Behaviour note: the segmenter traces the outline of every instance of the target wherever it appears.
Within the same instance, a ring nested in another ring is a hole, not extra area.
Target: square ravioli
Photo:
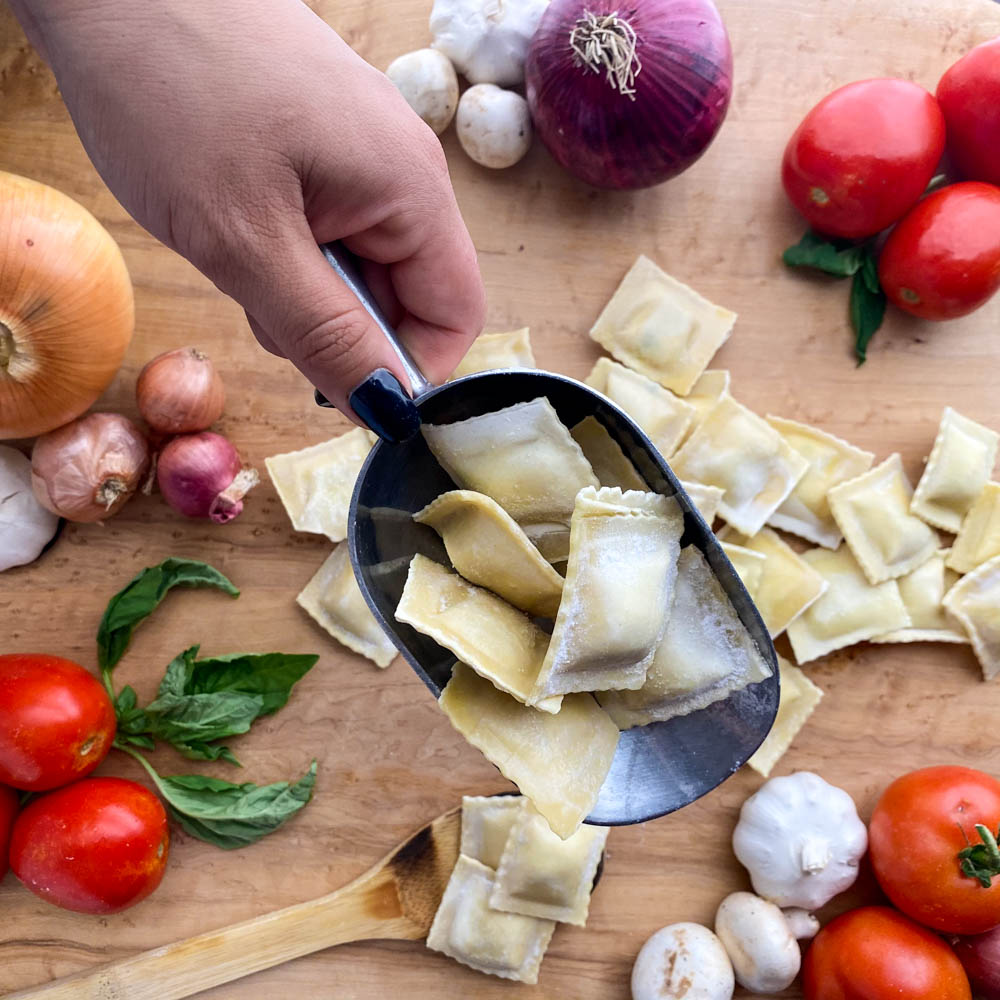
[[[1000,555],[1000,483],[989,481],[966,514],[946,561],[948,567],[960,573],[968,573],[995,556]]]
[[[953,533],[959,532],[964,517],[989,480],[993,470],[1000,434],[963,416],[950,407],[945,407],[932,451],[912,498],[911,511],[932,525]]]
[[[761,418],[725,394],[671,460],[672,469],[678,478],[716,486],[724,490],[718,514],[736,529],[747,535],[755,535],[789,494],[808,469],[808,462],[783,439],[781,435]]]
[[[776,638],[826,590],[827,582],[772,529],[766,527],[750,539],[728,527],[719,534],[720,540],[748,549],[765,557],[764,567],[751,594],[772,639]]]
[[[752,598],[761,581],[767,559],[765,555],[748,548],[724,541],[720,545]]]
[[[711,303],[689,287],[671,277],[645,256],[639,256],[591,328],[590,336],[617,359],[679,394],[686,395],[706,368],[714,354],[730,335],[737,317],[735,313]]]
[[[828,587],[821,597],[787,627],[787,631],[794,653],[799,664],[811,661],[835,650],[890,632],[910,627],[911,622],[896,581],[891,580],[875,585],[870,583],[848,547],[842,544],[835,552],[818,548],[804,552],[802,558],[826,580]]]
[[[831,513],[827,493],[832,487],[862,474],[871,468],[875,457],[873,453],[862,450],[835,436],[805,424],[768,415],[766,420],[798,452],[809,462],[809,468],[787,498],[771,516],[768,523],[775,527],[797,535],[817,545],[835,550],[843,536]]]
[[[454,371],[449,381],[474,373],[500,369],[537,367],[531,348],[529,336],[529,328],[525,327],[513,331],[483,334],[478,336]]]
[[[577,830],[596,803],[602,785],[612,765],[619,738],[618,728],[589,694],[565,695],[559,714],[548,714],[523,705],[493,686],[464,663],[456,663],[451,679],[440,695],[439,704],[455,728],[529,798],[537,811],[546,818],[553,832],[565,840]]]
[[[459,487],[486,494],[496,501],[519,523],[569,522],[577,493],[585,486],[598,486],[598,481],[582,452],[546,398],[541,398],[449,424],[423,424],[421,430],[431,452]]]
[[[656,650],[643,687],[634,691],[606,691],[598,694],[598,700],[619,727],[625,729],[688,714],[720,700],[735,691],[771,676],[771,669],[750,636],[701,552],[691,545],[681,550],[673,605],[664,638]]]
[[[475,860],[460,854],[426,940],[427,947],[440,952],[478,971],[503,978],[536,984],[541,962],[555,927],[553,921],[495,910],[490,907],[489,900],[495,884],[493,870]]]
[[[946,594],[943,602],[945,607],[961,624],[967,632],[983,672],[984,679],[991,680],[1000,672],[1000,556],[991,559],[960,579]]]
[[[340,436],[298,451],[271,456],[265,459],[265,465],[295,530],[327,535],[331,541],[340,542],[346,538],[349,506],[357,477],[376,439],[374,434],[363,428],[356,428]]]
[[[641,687],[669,616],[684,518],[676,500],[651,493],[608,488],[586,488],[579,493],[571,524],[570,549],[563,594],[548,648],[528,704],[568,693]]]
[[[710,527],[717,515],[724,492],[721,488],[694,482],[681,480],[680,484],[699,513]]]
[[[343,645],[375,662],[379,667],[386,668],[397,654],[396,647],[386,634],[368,606],[356,580],[350,560],[348,545],[345,541],[339,543],[296,599],[298,604],[322,627]]]
[[[947,550],[941,550],[915,570],[897,581],[903,601],[911,620],[910,627],[873,637],[870,641],[878,643],[902,643],[924,641],[936,641],[963,644],[969,641],[968,636],[948,615],[943,605],[943,597],[959,578],[958,574],[946,567]]]
[[[650,439],[659,452],[665,457],[672,455],[691,427],[696,410],[665,388],[643,375],[607,358],[600,358],[584,382],[604,395],[626,412]]]
[[[565,841],[554,834],[543,817],[527,804],[517,816],[510,832],[496,875],[490,906],[495,909],[582,926],[586,924],[593,882],[609,832],[607,827],[583,825]]]
[[[465,796],[462,801],[460,853],[480,862],[494,870],[498,868],[510,831],[526,800],[520,795],[497,795],[480,797]]]
[[[769,776],[775,765],[787,751],[795,738],[823,697],[823,691],[816,685],[798,668],[779,655],[778,660],[780,683],[780,700],[776,719],[768,735],[758,749],[747,761],[747,765],[765,778]]]
[[[396,619],[410,625],[456,655],[499,689],[524,702],[533,691],[548,644],[548,636],[525,615],[489,591],[469,583],[457,574],[417,553],[412,559],[403,591],[395,613]],[[536,706],[544,712],[558,712],[559,698],[548,698],[538,702]]]
[[[909,511],[913,489],[904,471],[900,455],[895,453],[878,466],[866,473],[833,487],[828,494],[831,511],[850,549],[870,582],[874,584],[904,576],[930,558],[939,547],[940,541],[935,531]]]
[[[491,591],[515,607],[532,615],[553,618],[558,609],[564,581],[505,510],[487,495],[465,490],[443,493],[412,517],[416,522],[428,525],[440,534],[453,567],[468,581]]]
[[[585,456],[590,463],[599,482],[602,487],[618,487],[624,490],[647,490],[648,486],[605,427],[594,416],[589,416],[571,428],[571,434],[580,446]]]

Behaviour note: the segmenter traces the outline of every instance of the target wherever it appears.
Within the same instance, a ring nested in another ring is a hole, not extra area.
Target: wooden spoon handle
[[[32,997],[48,1000],[169,1000],[186,997],[336,944],[376,938],[416,939],[424,935],[422,929],[402,915],[393,876],[380,866],[332,894],[155,949],[8,996],[6,1000]]]

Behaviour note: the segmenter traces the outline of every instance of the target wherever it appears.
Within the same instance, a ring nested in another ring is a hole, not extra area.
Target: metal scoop
[[[546,396],[567,428],[593,415],[617,442],[652,491],[676,498],[684,512],[682,546],[692,544],[702,551],[740,617],[772,669],[772,677],[692,714],[622,732],[614,762],[588,822],[605,825],[638,823],[672,812],[712,790],[744,764],[770,731],[778,706],[779,684],[775,651],[760,615],[713,534],[649,439],[621,409],[587,386],[563,376],[536,370],[518,369],[474,374],[435,388],[423,376],[380,311],[346,250],[335,243],[321,248],[334,269],[357,296],[396,351],[410,379],[421,420],[437,424],[457,421]],[[449,679],[456,656],[394,617],[413,554],[421,553],[445,565],[451,565],[439,535],[428,526],[414,523],[411,516],[439,495],[456,487],[419,436],[395,445],[380,440],[370,452],[356,483],[349,514],[349,543],[353,568],[369,607],[409,664],[437,698]]]

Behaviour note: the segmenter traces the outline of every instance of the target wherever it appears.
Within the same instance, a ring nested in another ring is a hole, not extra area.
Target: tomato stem
[[[958,853],[962,873],[969,877],[977,880],[983,888],[991,888],[993,876],[1000,875],[1000,846],[998,846],[997,839],[987,827],[976,823],[975,828],[983,843],[968,846]]]

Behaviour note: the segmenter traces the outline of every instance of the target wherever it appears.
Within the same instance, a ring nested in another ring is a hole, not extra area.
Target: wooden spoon
[[[49,1000],[169,1000],[186,997],[336,944],[372,939],[422,940],[427,935],[459,853],[461,809],[457,807],[436,818],[353,882],[330,894],[76,974],[8,996],[6,1000],[31,997]]]

